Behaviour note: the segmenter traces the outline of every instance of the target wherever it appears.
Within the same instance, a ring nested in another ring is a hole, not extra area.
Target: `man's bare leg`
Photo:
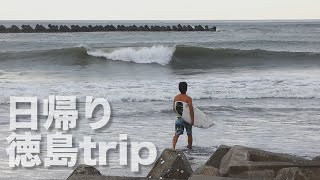
[[[188,135],[188,149],[192,149],[192,145],[193,139],[192,135]]]
[[[179,135],[175,135],[173,138],[172,142],[173,148],[174,149],[175,149],[177,141],[178,141]]]

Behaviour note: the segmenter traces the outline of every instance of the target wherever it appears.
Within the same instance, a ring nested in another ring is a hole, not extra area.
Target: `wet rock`
[[[9,31],[7,32],[14,33],[18,33],[22,31],[15,25],[12,25],[11,27],[7,29]]]
[[[318,166],[314,163],[310,164],[311,161],[298,157],[286,154],[274,153],[258,149],[241,146],[233,146],[225,155],[222,159],[220,165],[219,172],[221,176],[238,177],[242,177],[246,174],[251,171],[261,171],[268,170],[273,171],[275,175],[280,169],[290,167],[299,167]],[[320,168],[320,163],[318,163],[318,164]]]
[[[111,25],[110,27],[110,31],[116,31],[117,30],[115,26]]]
[[[7,32],[7,28],[5,26],[1,25],[0,28],[0,33],[4,33]]]
[[[135,25],[133,25],[132,28],[133,31],[138,31],[138,27]]]
[[[132,31],[132,26],[129,26],[127,27],[126,28],[127,31]]]
[[[146,31],[146,30],[143,26],[139,26],[138,29],[138,31]]]
[[[193,27],[190,25],[188,25],[187,28],[188,31],[194,31]]]
[[[148,25],[145,25],[144,27],[146,31],[150,31],[151,30]]]
[[[209,29],[211,31],[216,31],[216,27],[215,26]]]
[[[123,25],[121,25],[121,26],[123,30],[124,31],[128,31],[128,27]]]
[[[78,166],[67,179],[68,180],[74,179],[78,179],[79,175],[81,177],[90,176],[88,177],[93,176],[102,176],[102,175],[95,167],[82,164]]]
[[[80,32],[89,32],[89,28],[86,26],[81,26],[80,28]]]
[[[225,155],[231,148],[230,146],[222,145],[220,145],[215,152],[208,160],[205,164],[207,166],[211,166],[219,169],[220,168],[220,164],[222,159]]]
[[[195,26],[195,30],[198,31],[204,31],[205,30],[202,25],[197,25],[199,26]]]
[[[249,180],[247,179],[233,178],[229,177],[225,177],[211,176],[197,175],[193,175],[187,180]],[[255,179],[249,179],[252,180],[257,180]],[[266,179],[261,179],[264,180]]]
[[[86,26],[88,30],[87,32],[92,32],[93,31],[93,27],[90,25],[88,26]]]
[[[156,32],[157,31],[161,31],[161,27],[157,25],[155,27]]]
[[[280,170],[277,175],[275,179],[276,180],[319,180],[320,174],[320,168],[305,168],[301,169],[297,167],[293,167],[289,168],[285,168]]]
[[[107,26],[97,25],[93,26],[91,25],[87,26],[71,25],[70,27],[66,25],[62,25],[58,26],[49,24],[47,28],[41,25],[37,24],[34,30],[31,26],[27,25],[23,25],[21,30],[16,26],[14,25],[9,28],[4,27],[6,26],[1,26],[0,28],[0,32],[4,33],[5,32],[17,33],[20,32],[29,33],[33,32],[37,33],[50,32],[98,32],[119,31],[205,31],[214,31],[217,29],[214,27],[210,28],[207,26],[204,28],[200,25],[194,27],[194,28],[190,25],[185,26],[187,25],[181,26],[183,25],[179,24],[176,26],[164,26],[154,25],[150,27],[147,25],[143,26],[129,25],[131,26],[117,25],[117,27],[116,27],[112,25],[105,25]]]
[[[127,31],[138,31],[138,27],[135,25],[131,25],[133,26],[129,25],[131,26],[127,27]]]
[[[155,163],[153,167],[147,176],[147,178],[168,179],[187,179],[191,176],[192,172],[193,172],[189,163],[186,157],[182,151],[178,150],[169,149],[165,149]]]
[[[167,26],[166,29],[166,31],[172,31],[172,28],[169,26]]]
[[[210,166],[209,166],[204,165],[200,167],[193,172],[193,175],[197,175],[212,176],[218,176],[219,174],[219,170],[217,168]]]
[[[34,29],[29,25],[22,25],[21,27],[21,31],[24,33],[30,33],[34,32]]]
[[[77,25],[71,25],[71,32],[81,32],[81,28]]]
[[[89,25],[88,28],[88,32],[94,32],[94,29],[92,25]]]
[[[34,30],[35,32],[42,33],[47,31],[47,30],[44,26],[37,24]]]
[[[48,26],[48,30],[46,31],[51,32],[59,32],[59,27],[58,26],[49,24]]]
[[[162,26],[160,27],[161,31],[167,31],[167,28],[164,26]]]
[[[244,171],[238,174],[234,177],[246,179],[263,180],[274,180],[275,175],[276,175],[274,171],[275,170],[271,170],[265,169],[267,170],[256,170],[250,171],[252,170],[246,171]]]
[[[103,31],[110,31],[110,25],[107,25],[103,27]]]
[[[316,156],[316,157],[311,160],[315,162],[320,162],[320,156]]]
[[[184,31],[188,31],[188,30],[187,26],[182,26],[182,30]]]
[[[59,30],[61,32],[70,32],[71,30],[68,26],[64,25],[60,25]]]
[[[72,173],[67,179],[68,180],[150,180],[149,178],[145,177],[135,177],[117,176],[106,176],[101,174],[97,169],[92,166],[84,165],[79,165]]]
[[[100,25],[96,25],[98,26],[95,26],[95,32],[103,32],[104,31],[104,27]]]
[[[91,30],[89,31],[92,32],[97,32],[97,30],[98,26],[96,25],[97,26],[92,26]]]
[[[172,30],[174,31],[178,31],[178,30],[177,26],[172,26]]]
[[[127,28],[123,25],[118,25],[117,27],[117,31],[127,31]]]

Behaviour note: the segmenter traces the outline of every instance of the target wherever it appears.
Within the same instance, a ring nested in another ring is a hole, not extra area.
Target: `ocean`
[[[105,25],[109,24],[140,25],[170,25],[183,24],[217,26],[217,32],[107,32],[73,33],[0,34],[0,161],[1,179],[66,179],[71,173],[73,168],[59,167],[44,168],[42,163],[38,168],[9,168],[6,149],[9,145],[6,139],[12,132],[9,128],[9,96],[38,96],[39,103],[50,95],[61,95],[76,96],[80,113],[77,128],[67,132],[73,135],[76,146],[86,136],[91,136],[94,141],[117,141],[119,134],[124,133],[133,141],[141,142],[146,141],[154,143],[158,150],[158,155],[166,148],[170,148],[174,131],[175,115],[172,109],[172,99],[178,92],[178,83],[185,80],[188,84],[188,93],[193,99],[195,105],[215,121],[215,126],[208,129],[193,128],[194,148],[191,152],[186,150],[186,134],[180,137],[177,147],[185,152],[194,170],[203,164],[219,145],[242,145],[301,156],[310,159],[319,155],[320,105],[320,21],[290,21],[67,21],[46,22],[36,21],[0,21],[5,26],[29,24],[34,26],[38,23],[44,25],[50,24]],[[87,95],[96,98],[106,98],[110,103],[112,110],[111,119],[107,127],[97,131],[90,130],[89,121],[84,118],[84,100]],[[143,166],[140,173],[132,173],[129,166],[120,166],[117,152],[110,153],[110,165],[97,167],[103,175],[146,176],[152,166]],[[35,132],[44,136],[54,133],[55,129],[46,130],[43,126],[45,118],[39,115],[39,131]],[[44,137],[41,158],[46,157],[46,145]],[[79,150],[78,165],[83,161],[83,152]]]

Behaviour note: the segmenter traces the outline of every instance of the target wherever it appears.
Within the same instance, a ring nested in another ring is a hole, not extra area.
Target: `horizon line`
[[[316,21],[320,20],[320,19],[316,18],[312,19],[299,19],[290,18],[286,19],[0,19],[0,21],[296,21],[298,20],[303,21],[301,20],[308,21]]]

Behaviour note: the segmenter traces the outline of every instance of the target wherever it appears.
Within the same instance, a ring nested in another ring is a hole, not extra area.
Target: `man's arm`
[[[189,108],[191,119],[191,125],[195,124],[194,123],[194,113],[192,101],[192,100],[191,96],[188,100]]]
[[[175,96],[173,103],[173,111],[176,111],[175,104],[176,98]]]

